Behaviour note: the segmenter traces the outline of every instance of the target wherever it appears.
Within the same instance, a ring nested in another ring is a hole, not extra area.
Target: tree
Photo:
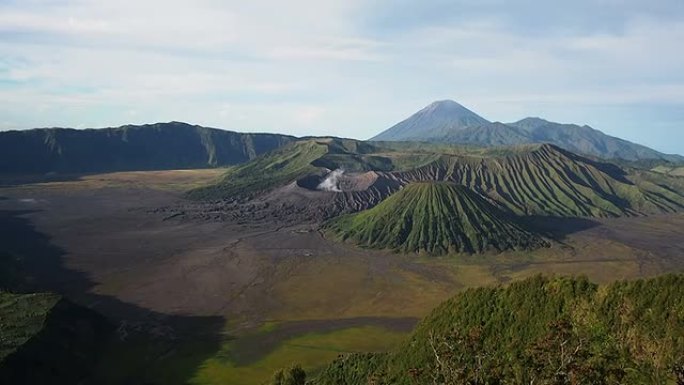
[[[673,369],[674,374],[676,379],[676,384],[679,385],[684,385],[684,359],[683,357],[680,364],[676,364]]]
[[[488,383],[494,383],[498,381],[498,371],[494,362],[485,352],[481,327],[472,328],[466,333],[460,332],[458,328],[454,328],[448,335],[440,338],[431,333],[429,342],[434,358],[434,365],[427,370],[431,375],[433,385],[470,384],[476,385]],[[410,372],[413,376],[420,375],[422,371]]]
[[[293,366],[286,370],[281,369],[274,373],[271,384],[274,385],[306,385],[306,373],[299,364]]]

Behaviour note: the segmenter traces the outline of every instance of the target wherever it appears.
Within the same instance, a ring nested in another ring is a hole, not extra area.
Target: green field
[[[407,333],[389,331],[378,327],[357,327],[325,333],[309,333],[288,339],[279,344],[275,350],[268,352],[264,352],[263,356],[254,362],[244,365],[235,364],[231,358],[242,353],[233,349],[235,344],[228,342],[222,347],[222,351],[219,355],[204,362],[192,380],[191,384],[202,385],[235,384],[254,385],[264,384],[276,370],[296,363],[301,365],[309,373],[314,374],[325,367],[327,363],[341,354],[366,351],[383,351],[398,346],[406,338]]]

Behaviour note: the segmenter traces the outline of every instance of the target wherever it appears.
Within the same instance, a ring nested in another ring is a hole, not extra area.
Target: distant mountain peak
[[[444,137],[451,135],[455,132],[466,128],[484,125],[490,122],[462,105],[452,100],[439,100],[432,103],[425,107],[408,118],[370,140],[386,140],[390,141],[403,140],[438,140]]]
[[[538,128],[553,123],[545,119],[538,117],[528,117],[514,123],[510,123],[510,125],[529,131],[534,130]]]
[[[449,114],[456,118],[460,116],[475,116],[481,119],[477,114],[465,107],[459,103],[452,100],[439,100],[433,102],[421,110],[415,115],[423,113],[426,114],[432,114],[436,113],[445,114]]]
[[[527,123],[542,123],[546,124],[551,122],[541,117],[527,117],[517,122],[520,123],[524,122]]]
[[[446,100],[441,100],[435,101],[431,103],[422,110],[427,111],[433,111],[442,109],[455,110],[468,110],[464,106],[457,102],[449,99],[444,99]]]
[[[619,158],[627,160],[659,159],[677,162],[684,162],[684,157],[664,154],[638,144],[607,135],[587,125],[563,124],[554,122],[538,117],[528,117],[513,123],[490,122],[453,100],[439,100],[431,103],[408,118],[370,139],[376,141],[416,141],[449,143],[488,147],[540,143],[552,143],[566,150],[580,154],[604,158]]]

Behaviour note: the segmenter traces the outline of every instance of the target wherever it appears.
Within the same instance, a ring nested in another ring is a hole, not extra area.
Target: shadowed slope
[[[0,287],[23,292],[56,292],[60,294],[9,294],[0,292],[0,384],[120,384],[145,383],[187,384],[204,361],[219,349],[225,318],[216,316],[189,316],[160,313],[122,301],[115,297],[95,293],[95,284],[84,272],[69,269],[64,261],[66,251],[53,244],[49,236],[37,231],[26,215],[28,211],[0,210],[0,258],[12,257],[15,261],[12,272],[18,276],[14,283],[0,282]],[[112,335],[108,332],[118,326],[119,333]],[[184,347],[192,340],[192,352]],[[120,340],[120,332],[127,335],[126,340]]]
[[[393,249],[406,252],[427,252],[433,254],[442,254],[450,252],[482,252],[488,250],[524,249],[542,246],[544,241],[525,230],[504,213],[467,188],[447,183],[415,183],[394,194],[372,209],[356,214],[345,216],[331,222],[328,227],[344,240],[350,240],[364,247]]]
[[[242,163],[294,141],[294,137],[276,134],[240,133],[176,122],[137,126],[131,125],[113,128],[77,130],[73,129],[55,128],[0,132],[0,174],[28,174],[101,172],[131,170],[155,170],[217,167]]]
[[[60,384],[80,383],[92,371],[105,343],[113,329],[104,318],[92,311],[78,306],[54,294],[13,294],[0,292],[0,378],[0,384],[39,384],[43,383]]]

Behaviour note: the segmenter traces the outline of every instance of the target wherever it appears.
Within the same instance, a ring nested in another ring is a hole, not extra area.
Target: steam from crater
[[[339,187],[339,178],[344,174],[345,170],[343,169],[336,169],[328,174],[326,177],[317,187],[318,190],[336,192],[343,192]]]

